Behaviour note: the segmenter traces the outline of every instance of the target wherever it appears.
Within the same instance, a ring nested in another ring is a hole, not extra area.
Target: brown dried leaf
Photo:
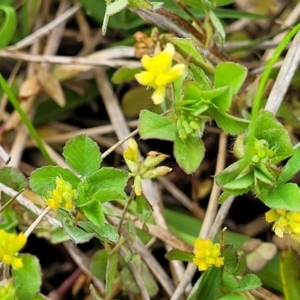
[[[42,90],[37,76],[35,75],[31,75],[33,76],[30,76],[21,84],[18,97],[20,101],[24,101],[28,99],[30,97],[38,95],[41,91]]]
[[[59,106],[64,107],[66,103],[66,100],[60,83],[56,77],[52,74],[44,69],[45,68],[37,67],[37,75],[39,82],[43,89]]]

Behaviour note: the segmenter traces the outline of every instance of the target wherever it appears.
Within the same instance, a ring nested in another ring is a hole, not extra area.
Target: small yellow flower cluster
[[[11,265],[15,268],[19,268],[23,267],[23,263],[21,259],[22,258],[15,257],[15,256],[24,246],[27,240],[26,236],[22,233],[17,234],[19,235],[7,233],[6,231],[2,230],[0,230],[0,260],[4,263],[10,265]]]
[[[74,206],[74,201],[77,195],[76,190],[73,190],[71,185],[70,183],[65,181],[61,178],[57,177],[56,180],[56,188],[53,190],[49,192],[49,196],[47,198],[46,203],[51,209],[55,210],[59,208],[64,208],[68,210],[72,210]]]
[[[128,148],[124,151],[123,156],[128,167],[131,173],[130,175],[134,178],[134,190],[136,195],[140,196],[142,191],[141,182],[142,179],[150,179],[159,177],[164,175],[168,173],[173,169],[165,166],[161,166],[157,167],[157,165],[167,158],[168,156],[164,154],[153,151],[149,152],[145,160],[140,157],[138,150],[138,145],[134,139],[129,139]]]
[[[272,209],[265,214],[266,220],[269,223],[274,222],[272,229],[274,230],[277,236],[282,237],[283,237],[284,233],[288,233],[293,239],[299,242],[300,240],[300,212],[295,212],[289,211],[282,209]]]
[[[208,269],[209,267],[213,265],[217,267],[224,265],[224,257],[221,257],[221,255],[220,244],[213,244],[211,240],[207,239],[205,239],[197,238],[194,244],[194,254],[193,263],[198,266],[199,271],[204,271]]]
[[[142,85],[146,86],[150,86],[156,90],[151,97],[155,105],[163,102],[165,98],[166,88],[167,84],[171,83],[182,76],[184,72],[185,68],[185,64],[177,64],[172,67],[172,61],[175,51],[174,45],[167,43],[166,47],[163,51],[156,55],[150,58],[148,55],[144,55],[141,60],[143,67],[148,71],[144,71],[135,75],[136,80]]]

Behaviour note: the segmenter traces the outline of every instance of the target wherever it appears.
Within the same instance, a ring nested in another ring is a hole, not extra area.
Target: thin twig
[[[18,192],[5,185],[2,183],[0,183],[0,190],[11,197],[15,197],[15,198],[20,204],[24,206],[32,212],[38,216],[42,214],[43,210],[34,205],[33,202],[28,199],[24,196],[22,194],[18,195]],[[62,227],[62,226],[61,222],[54,218],[48,215],[46,215],[46,217],[51,224],[58,227]]]
[[[218,212],[211,229],[208,235],[208,238],[212,240],[214,239],[218,231],[222,225],[235,198],[234,196],[230,196],[221,206]]]
[[[201,227],[199,235],[202,238],[208,238],[209,232],[214,220],[217,209],[218,204],[218,200],[220,189],[214,182],[214,184],[209,201],[207,212],[204,219],[203,224]],[[190,262],[187,267],[183,277],[180,282],[170,300],[179,300],[186,289],[186,286],[190,283],[192,278],[196,271],[196,266]],[[222,133],[219,138],[219,148],[216,169],[215,174],[217,174],[223,170],[225,166],[225,162],[227,142],[227,135],[224,133]]]
[[[274,84],[269,96],[265,109],[275,114],[276,114],[281,104],[295,72],[298,68],[300,60],[300,30],[294,38],[285,58],[282,66]]]
[[[5,151],[3,147],[0,145],[0,158],[5,162],[3,163],[8,164],[11,158],[9,154]]]
[[[0,57],[2,57],[19,60],[38,63],[48,63],[53,64],[74,65],[97,66],[106,66],[113,67],[128,66],[132,68],[137,68],[141,66],[141,63],[137,61],[132,61],[124,59],[113,59],[114,55],[114,49],[106,49],[95,53],[89,57],[62,56],[46,55],[47,54],[39,55],[34,55],[23,52],[17,51],[4,50],[0,50]],[[129,51],[131,52],[132,47],[124,47],[117,47],[118,53],[124,52],[122,57],[133,57],[133,55],[126,55]]]
[[[141,276],[140,272],[136,267],[132,261],[128,261],[127,264],[132,273],[135,280],[137,284],[140,291],[140,295],[142,298],[142,300],[150,300],[150,296],[149,295],[146,287],[142,277]],[[126,251],[124,247],[123,246],[120,250],[121,255],[125,258],[127,255]]]
[[[103,159],[111,153],[117,148],[130,138],[136,135],[137,133],[138,135],[138,129],[135,130],[131,132],[131,133],[121,140],[116,143],[111,147],[107,150],[101,155]]]
[[[47,208],[43,210],[43,211],[33,223],[28,228],[24,233],[24,234],[27,238],[32,232],[39,224],[42,220],[50,211],[51,210],[50,207],[45,207]]]
[[[2,206],[1,205],[0,212],[0,213],[6,209],[16,198],[18,196],[23,193],[23,191],[26,189],[23,189],[21,190],[13,197],[7,202]]]
[[[199,237],[203,238],[207,237],[214,221],[217,212],[218,206],[218,199],[221,191],[219,186],[214,182],[210,196],[209,202],[205,217],[203,221],[203,223],[200,230]],[[219,136],[219,147],[216,166],[215,174],[218,174],[225,169],[227,142],[227,134],[223,133]]]
[[[16,44],[9,47],[6,49],[13,50],[18,50],[22,48],[26,47],[32,44],[38,39],[44,36],[45,35],[49,34],[49,32],[57,26],[69,19],[71,17],[80,9],[81,5],[79,4],[75,4],[75,5],[55,19],[46,25],[37,30],[33,33],[17,43]]]

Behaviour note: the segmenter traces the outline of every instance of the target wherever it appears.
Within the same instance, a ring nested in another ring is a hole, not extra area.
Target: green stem
[[[268,62],[266,68],[263,73],[258,87],[257,92],[254,98],[251,116],[251,122],[249,126],[249,131],[246,143],[247,152],[251,152],[253,145],[255,136],[256,126],[256,120],[260,109],[262,105],[262,99],[265,87],[270,76],[273,67],[275,63],[276,63],[282,52],[290,41],[296,34],[300,29],[300,23],[294,27],[282,40],[274,52],[273,56]]]
[[[122,214],[119,225],[118,226],[118,231],[119,235],[121,235],[121,231],[124,220],[127,212],[131,204],[131,203],[135,197],[135,193],[133,188],[131,192],[131,193],[128,199],[127,200],[126,206],[125,206],[123,211]]]
[[[26,114],[21,107],[18,101],[8,85],[7,84],[1,73],[0,74],[0,85],[5,93],[7,94],[9,100],[15,109],[19,114],[23,122],[27,128],[30,134],[36,143],[42,154],[47,161],[51,165],[55,164],[51,158],[50,157],[44,146],[42,141],[36,130],[29,119]]]

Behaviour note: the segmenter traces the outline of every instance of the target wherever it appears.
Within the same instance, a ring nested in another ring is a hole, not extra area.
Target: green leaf
[[[134,255],[131,260],[134,265],[139,272],[144,283],[147,291],[150,297],[152,298],[158,293],[159,289],[157,285],[156,281],[146,265],[142,260],[140,256],[141,255]],[[138,294],[140,293],[140,290],[134,279],[130,270],[125,266],[122,270],[120,274],[123,285],[129,291],[133,293]]]
[[[81,180],[69,170],[56,166],[46,166],[36,170],[31,174],[30,181],[30,185],[32,189],[33,190],[38,194],[42,196],[43,196],[46,191],[55,189],[56,187],[56,177],[59,177],[63,179],[71,184],[73,189],[76,189],[78,184]]]
[[[224,271],[222,274],[222,285],[223,285],[228,289],[231,291],[235,291],[238,290],[239,286],[238,279],[237,281],[236,277],[231,274],[227,273],[229,272]]]
[[[254,174],[256,181],[257,179],[260,180],[262,182],[271,186],[273,186],[275,180],[270,179],[260,168],[254,168]]]
[[[88,231],[92,231],[96,233],[96,237],[97,237],[102,241],[104,241],[110,243],[115,243],[118,241],[119,237],[119,236],[114,226],[111,225],[106,223],[101,226],[99,226],[89,221],[79,221],[78,224],[83,228]]]
[[[18,170],[15,168],[6,166],[1,168],[0,169],[0,182],[4,184],[17,191],[27,187],[27,181],[24,175]]]
[[[101,189],[96,192],[93,196],[92,201],[98,201],[102,203],[115,200],[125,200],[124,193],[121,194],[121,193],[117,191],[113,188],[109,188],[111,189]]]
[[[151,205],[144,196],[142,193],[141,195],[136,197],[136,212],[137,210],[139,220],[143,223],[147,222],[150,217],[151,217],[153,210],[152,206]]]
[[[237,178],[230,182],[222,186],[224,187],[221,188],[228,189],[232,189],[230,190],[239,189],[247,189],[251,187],[254,183],[254,179],[253,174],[252,172],[249,172],[244,175],[238,178]]]
[[[206,271],[202,275],[193,287],[193,288],[187,300],[212,299],[216,299],[218,289],[219,289],[221,274],[221,268],[217,268],[213,266]]]
[[[218,300],[245,300],[245,297],[242,296],[238,294],[229,293],[231,294],[228,294],[222,297],[217,299]]]
[[[99,293],[95,287],[91,284],[90,283],[89,288],[90,292],[93,299],[94,300],[104,300],[99,294]]]
[[[195,80],[199,86],[202,91],[212,90],[212,85],[209,79],[203,70],[197,66],[193,64],[190,64],[189,69],[193,74]]]
[[[278,178],[276,182],[276,185],[280,185],[287,182],[288,181],[293,178],[295,174],[299,172],[300,168],[300,144],[298,144],[294,147],[294,151],[293,155],[287,162]]]
[[[90,268],[93,275],[98,278],[102,280],[105,280],[106,276],[106,272],[108,257],[109,256],[107,251],[106,249],[102,249],[102,250],[97,251],[93,256],[91,260]]]
[[[104,189],[101,189],[96,192],[93,196],[88,198],[88,197],[83,195],[80,199],[80,204],[78,200],[77,205],[78,207],[82,207],[87,205],[91,205],[94,201],[102,203],[102,204],[109,201],[118,200],[125,200],[124,193],[122,193],[122,194],[112,188],[108,189],[109,188]]]
[[[100,226],[100,227],[104,225],[105,218],[102,206],[102,204],[96,201],[88,205],[82,207],[83,212],[86,217],[93,223],[96,225]]]
[[[16,295],[19,300],[26,300],[33,299],[37,294],[40,290],[41,285],[42,281],[42,273],[38,258],[29,254],[19,254],[18,257],[22,259],[23,263],[23,267],[18,269],[12,267],[12,276],[14,284],[16,291]]]
[[[299,276],[300,270],[298,260],[299,262],[299,256],[296,252],[291,249],[287,250],[282,251],[280,263],[280,270],[281,280],[283,285],[284,299],[289,300],[300,299],[300,293]]]
[[[211,3],[211,1],[207,0],[181,0],[181,2],[186,4],[201,11],[207,11],[211,9],[214,9],[214,7]]]
[[[73,169],[77,171],[80,175],[88,177],[94,172],[99,169],[101,162],[102,162],[100,150],[97,144],[90,138],[86,135],[78,135],[69,140],[66,144],[64,148],[63,155],[66,161]]]
[[[213,5],[218,6],[224,6],[230,4],[234,2],[234,0],[212,0],[211,3],[212,1]]]
[[[136,28],[146,22],[132,12],[128,10],[123,10],[117,14],[110,17],[109,20],[109,28],[112,28],[120,30],[121,27],[124,30],[128,30],[134,28]],[[103,22],[104,18],[104,12],[106,8],[106,5],[104,1],[86,0],[79,0],[83,7],[87,10],[87,14],[92,16],[97,23],[101,26]],[[150,7],[143,5],[145,8],[152,9],[152,4]],[[146,3],[143,0],[143,4]],[[130,3],[132,1],[129,1],[129,5]]]
[[[96,193],[100,190],[113,190],[115,191],[124,197],[126,197],[126,193],[124,191],[125,188],[128,180],[128,174],[126,171],[113,168],[109,167],[104,167],[95,172],[90,176],[89,181],[94,192]]]
[[[7,5],[0,5],[0,11],[4,14],[4,18],[2,19],[2,23],[0,29],[0,48],[3,48],[7,46],[11,40],[15,33],[17,26],[17,16],[14,7]]]
[[[237,250],[234,244],[227,244],[222,247],[222,255],[224,258],[225,263],[223,268],[231,274],[235,271],[239,262],[237,251]]]
[[[219,88],[213,89],[206,91],[201,91],[200,93],[200,97],[205,100],[210,100],[216,98],[221,95],[225,93],[227,91],[228,87],[221,87]]]
[[[64,242],[68,240],[70,240],[70,238],[68,234],[66,234],[65,230],[63,228],[59,227],[54,230],[51,235],[51,244],[58,244]]]
[[[172,249],[172,250],[166,253],[165,257],[169,260],[176,260],[188,262],[192,262],[194,255],[195,254],[183,251],[176,249]]]
[[[219,127],[229,134],[236,135],[245,132],[249,124],[249,121],[243,119],[237,118],[222,111],[217,107],[213,105],[209,107],[209,111],[215,120],[218,126]]]
[[[179,165],[187,174],[191,174],[197,169],[201,162],[204,156],[205,147],[203,141],[199,137],[190,135],[185,139],[180,138],[177,134],[174,144],[174,153],[176,160]]]
[[[235,291],[247,291],[258,288],[259,287],[262,285],[260,278],[257,275],[250,273],[242,277],[239,281],[239,288]]]
[[[129,220],[128,221],[124,223],[121,229],[122,231],[122,235],[130,252],[133,254],[136,252],[134,247],[137,235],[137,234],[134,221]]]
[[[256,129],[255,137],[259,140],[263,139],[267,141],[269,145],[269,149],[273,149],[275,152],[275,156],[271,159],[272,163],[277,163],[289,157],[293,154],[293,149],[289,135],[285,128],[276,120],[274,115],[267,111],[262,110],[258,114],[256,122],[256,126],[257,130]]]
[[[299,187],[294,183],[286,183],[288,184],[281,185],[277,187],[268,193],[265,199],[261,199],[263,200],[265,204],[271,208],[275,209],[279,208],[295,212],[300,210],[300,196]]]
[[[111,79],[114,84],[118,84],[133,80],[134,78],[135,80],[135,74],[139,73],[143,70],[141,68],[137,68],[121,67],[123,68],[119,68],[113,75]]]
[[[209,12],[210,19],[218,35],[219,39],[221,43],[222,45],[226,37],[226,34],[223,26],[219,19],[216,15],[211,9]]]
[[[187,55],[192,57],[192,58],[200,61],[205,62],[206,60],[202,54],[201,55],[201,50],[200,50],[192,39],[180,38],[171,38],[172,43],[178,47],[180,49]]]
[[[232,89],[233,95],[236,94],[242,85],[247,75],[247,70],[244,66],[231,62],[222,62],[216,66],[216,68],[214,80],[214,84],[215,88],[220,87],[228,86]],[[226,112],[229,108],[229,107],[225,110]]]
[[[151,6],[155,3],[153,2],[151,2],[147,0],[129,0],[129,2],[128,6],[133,7],[148,9],[152,9],[153,7]]]
[[[115,252],[109,256],[106,270],[106,278],[105,295],[107,298],[112,294],[112,290],[114,281],[118,276],[117,272],[117,268],[119,259],[118,252]]]
[[[0,223],[0,229],[4,230],[11,233],[16,233],[16,229],[14,229],[18,226],[19,222],[17,214],[15,209],[11,207],[6,207],[4,211],[1,212],[2,219]]]
[[[147,110],[142,110],[140,114],[139,123],[139,132],[142,139],[156,138],[159,139],[173,141],[175,140],[176,132],[176,124],[171,121],[171,120],[167,118],[151,112]]]
[[[128,0],[117,0],[113,2],[106,5],[106,9],[104,19],[103,18],[102,31],[103,35],[107,34],[106,33],[109,17],[119,12],[125,8],[128,4]]]
[[[75,244],[85,243],[91,240],[95,235],[94,233],[87,232],[76,226],[75,227],[71,220],[65,219],[63,219],[62,222],[63,228],[67,234],[68,234]]]
[[[247,166],[249,163],[247,159],[243,158],[234,163],[230,165],[220,173],[214,177],[217,183],[220,187],[222,187],[228,183],[235,180]]]

